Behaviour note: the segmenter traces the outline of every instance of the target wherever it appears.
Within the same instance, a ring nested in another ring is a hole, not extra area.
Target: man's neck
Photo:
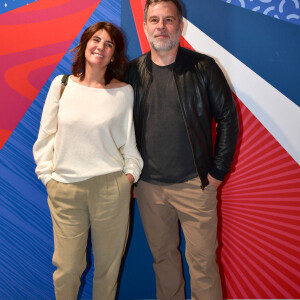
[[[151,60],[157,65],[162,66],[166,66],[171,64],[174,63],[177,55],[179,44],[177,46],[172,49],[168,51],[157,51],[151,48]]]

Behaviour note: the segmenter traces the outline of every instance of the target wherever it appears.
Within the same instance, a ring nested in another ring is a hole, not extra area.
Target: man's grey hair
[[[179,20],[182,22],[183,20],[183,12],[181,3],[177,0],[146,0],[146,2],[144,10],[144,20],[146,23],[147,19],[147,15],[148,11],[150,5],[163,2],[172,2],[176,6]]]

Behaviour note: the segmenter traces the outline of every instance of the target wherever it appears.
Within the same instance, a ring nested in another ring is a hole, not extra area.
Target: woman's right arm
[[[55,136],[57,131],[57,118],[59,103],[59,98],[61,82],[62,75],[55,77],[51,85],[45,101],[41,119],[39,132],[38,137],[33,147],[33,155],[37,166],[35,171],[38,177],[43,183],[45,187],[52,177],[53,167],[54,143]]]

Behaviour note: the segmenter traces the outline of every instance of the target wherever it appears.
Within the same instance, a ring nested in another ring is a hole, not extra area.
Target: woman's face
[[[115,50],[115,46],[111,38],[105,29],[100,29],[100,30],[96,32],[88,42],[86,48],[85,53],[86,63],[92,66],[97,66],[106,68],[108,64],[112,61],[113,61],[113,57]]]

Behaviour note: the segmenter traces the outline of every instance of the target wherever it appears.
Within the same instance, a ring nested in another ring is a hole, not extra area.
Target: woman
[[[60,99],[61,81],[62,75],[56,77],[51,84],[44,106],[38,138],[33,148],[37,175],[46,186],[48,194],[48,202],[53,223],[54,241],[53,263],[57,268],[53,275],[56,299],[76,299],[80,283],[80,277],[86,266],[86,249],[89,227],[91,232],[94,261],[93,299],[115,299],[119,268],[127,238],[131,185],[138,180],[143,164],[141,157],[136,146],[132,115],[133,93],[132,87],[121,81],[125,70],[126,61],[124,55],[124,40],[120,30],[108,22],[98,22],[85,30],[78,45],[74,50],[75,54],[71,75]]]

